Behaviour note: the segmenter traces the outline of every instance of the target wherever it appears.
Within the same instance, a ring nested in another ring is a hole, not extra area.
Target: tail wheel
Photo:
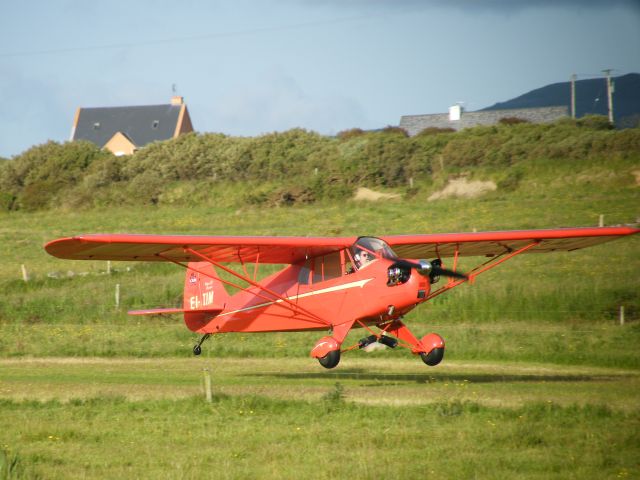
[[[436,348],[432,349],[429,353],[419,353],[424,363],[430,366],[435,366],[439,364],[442,360],[444,356],[445,347]]]
[[[324,357],[318,358],[319,363],[325,368],[331,369],[337,366],[340,360],[340,349],[331,351],[326,355]]]

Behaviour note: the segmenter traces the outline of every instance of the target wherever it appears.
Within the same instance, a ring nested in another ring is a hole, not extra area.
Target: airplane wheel
[[[430,366],[434,366],[439,364],[442,360],[444,356],[444,347],[440,348],[435,348],[431,350],[428,354],[422,352],[420,355],[424,363]]]
[[[197,356],[201,354],[201,346],[199,345],[195,345],[193,349],[193,354]]]
[[[319,362],[324,368],[331,369],[337,366],[340,360],[340,350],[333,350],[323,357],[318,359]]]

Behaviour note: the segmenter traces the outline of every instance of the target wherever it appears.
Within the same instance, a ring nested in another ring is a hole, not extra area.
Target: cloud
[[[202,125],[194,125],[198,131],[216,131],[238,135],[255,135],[275,131],[281,131],[293,128],[303,128],[326,134],[332,134],[344,129],[364,125],[366,121],[364,110],[356,100],[336,94],[311,95],[302,89],[293,77],[283,72],[273,72],[260,77],[260,83],[255,83],[237,88],[208,108]]]
[[[73,111],[67,111],[57,98],[61,87],[54,80],[48,79],[41,80],[32,76],[24,75],[8,69],[0,70],[0,89],[3,93],[3,105],[0,111],[0,157],[8,157],[19,154],[35,145],[43,143],[49,140],[64,141],[68,139],[73,117]]]
[[[303,3],[317,5],[338,6],[342,8],[354,7],[358,9],[367,8],[394,10],[421,10],[435,7],[442,8],[454,8],[464,10],[492,13],[498,12],[511,13],[519,11],[541,8],[570,9],[610,9],[616,7],[630,8],[640,12],[640,2],[636,0],[315,0],[311,2],[307,0],[293,0],[297,3]]]

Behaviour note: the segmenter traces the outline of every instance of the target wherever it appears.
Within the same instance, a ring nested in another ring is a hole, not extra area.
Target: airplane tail
[[[183,313],[185,322],[188,328],[193,331],[198,331],[204,327],[223,310],[230,296],[226,291],[213,266],[207,262],[189,262],[184,287],[183,308],[165,308],[128,311],[129,315],[162,315]]]
[[[209,321],[223,310],[230,296],[225,289],[213,265],[207,262],[189,262],[186,274],[184,288],[183,307],[185,323],[190,330],[197,331],[204,327]]]

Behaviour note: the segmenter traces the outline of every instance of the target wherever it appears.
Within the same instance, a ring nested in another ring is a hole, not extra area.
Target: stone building
[[[568,108],[564,106],[497,110],[489,110],[466,112],[459,104],[449,108],[449,113],[416,115],[402,115],[399,126],[407,131],[412,137],[427,128],[450,128],[457,130],[483,125],[492,125],[497,123],[503,118],[516,118],[533,123],[550,123],[569,115]]]

